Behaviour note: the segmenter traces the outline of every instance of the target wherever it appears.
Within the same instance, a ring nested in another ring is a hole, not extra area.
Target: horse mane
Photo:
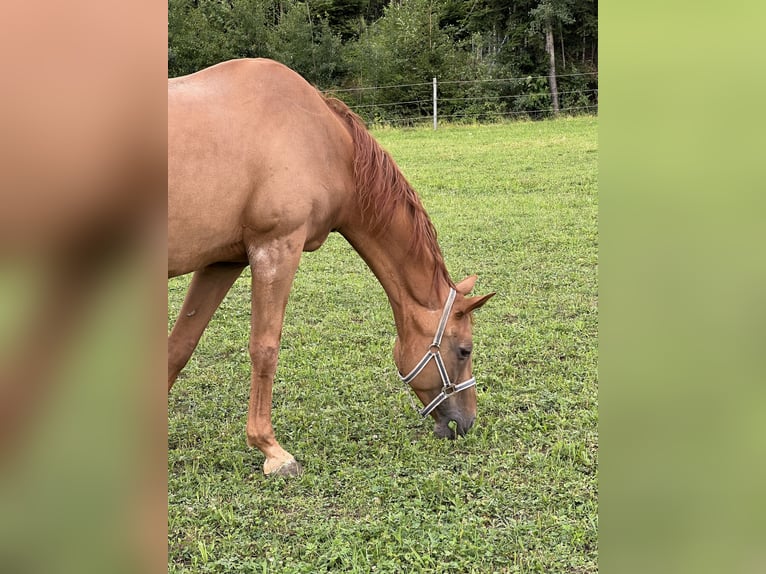
[[[449,276],[437,238],[437,233],[417,194],[400,170],[388,152],[382,148],[369,132],[362,119],[343,102],[337,98],[322,96],[331,111],[341,118],[349,131],[354,144],[353,170],[355,182],[363,217],[367,219],[373,233],[380,233],[387,228],[399,207],[404,207],[412,223],[412,231],[409,248],[417,259],[427,254],[431,255],[435,263],[433,280],[435,285],[440,279],[454,288],[454,283]]]

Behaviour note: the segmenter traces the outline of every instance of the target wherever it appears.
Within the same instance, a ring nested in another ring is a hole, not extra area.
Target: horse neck
[[[423,312],[441,311],[452,283],[446,272],[441,254],[427,248],[420,249],[411,244],[415,224],[404,209],[400,208],[383,231],[375,231],[361,220],[355,225],[348,225],[339,230],[372,270],[388,296],[400,337]]]
[[[350,138],[353,175],[356,191],[354,198],[347,202],[338,229],[366,262],[381,283],[389,298],[400,337],[405,333],[406,327],[429,311],[440,309],[453,285],[446,270],[432,225],[417,196],[391,157],[370,135],[361,119],[340,100],[325,98],[327,105],[344,124]]]

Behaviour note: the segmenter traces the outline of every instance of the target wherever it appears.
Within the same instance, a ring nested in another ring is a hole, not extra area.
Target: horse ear
[[[485,304],[488,300],[496,294],[495,292],[483,296],[479,296],[470,298],[465,300],[464,302],[467,306],[463,312],[467,314],[479,308]]]
[[[478,278],[478,275],[470,275],[455,285],[456,291],[464,296],[468,295],[473,288],[475,283]]]

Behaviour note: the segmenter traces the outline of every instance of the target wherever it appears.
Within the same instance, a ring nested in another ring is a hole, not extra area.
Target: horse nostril
[[[467,359],[471,354],[472,352],[472,345],[461,345],[458,350],[459,358],[463,360]]]

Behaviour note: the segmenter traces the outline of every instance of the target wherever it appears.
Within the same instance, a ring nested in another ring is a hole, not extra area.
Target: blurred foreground
[[[62,4],[12,1],[3,5],[4,32],[0,39],[0,66],[3,71],[3,89],[0,93],[0,379],[0,563],[5,572],[135,572],[165,568],[165,451],[164,334],[159,320],[164,310],[164,227],[166,203],[166,7],[160,3],[78,0]]]

